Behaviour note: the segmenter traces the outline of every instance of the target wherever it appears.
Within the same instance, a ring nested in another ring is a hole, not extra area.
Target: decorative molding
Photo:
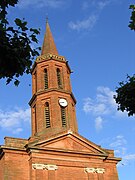
[[[88,173],[95,173],[96,171],[95,170],[97,169],[93,168],[85,168],[85,171]]]
[[[100,174],[105,172],[105,169],[103,168],[85,168],[85,172],[90,173],[99,173]]]
[[[105,171],[105,169],[103,168],[96,168],[96,172],[99,173],[104,173]]]
[[[62,61],[66,61],[65,57],[63,56],[56,55],[52,54],[46,54],[48,55],[44,55],[37,57],[36,61],[39,62],[37,61],[48,60],[52,59]]]
[[[45,170],[57,170],[59,168],[55,165],[50,164],[44,165],[46,164],[40,164],[34,163],[36,164],[32,164],[32,168],[34,169],[41,170],[47,169]]]
[[[57,170],[59,168],[55,165],[53,165],[49,164],[51,165],[46,165],[46,169],[49,170]]]
[[[37,164],[32,164],[32,168],[35,169],[42,170],[46,168],[47,167],[43,164],[39,164],[35,163]]]

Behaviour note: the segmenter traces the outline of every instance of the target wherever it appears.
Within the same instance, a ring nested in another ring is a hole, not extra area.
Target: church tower
[[[67,130],[72,130],[73,132],[77,132],[77,123],[76,118],[75,107],[76,101],[74,95],[73,95],[70,81],[70,77],[71,71],[67,61],[66,61],[65,57],[59,55],[52,35],[48,22],[46,22],[46,31],[43,43],[41,55],[36,60],[33,66],[32,71],[32,92],[33,96],[29,103],[31,107],[32,117],[32,136],[40,136],[49,137]]]
[[[118,180],[117,164],[121,159],[114,156],[114,151],[112,150],[105,149],[81,136],[78,132],[75,108],[76,102],[74,95],[73,96],[70,79],[71,70],[64,56],[59,55],[48,23],[46,21],[46,31],[43,43],[41,55],[36,60],[33,65],[31,73],[32,73],[32,97],[29,103],[31,110],[31,119],[32,133],[30,139],[25,139],[9,137],[5,137],[5,144],[0,147],[0,180],[73,180]]]

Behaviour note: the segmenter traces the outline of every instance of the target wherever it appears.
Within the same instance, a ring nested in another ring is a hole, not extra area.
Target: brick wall
[[[4,164],[3,170],[1,171],[3,171],[1,175],[0,174],[1,180],[29,180],[29,161],[28,163],[29,158],[27,153],[25,152],[18,151],[14,150],[6,150],[3,158],[5,159],[0,163]]]

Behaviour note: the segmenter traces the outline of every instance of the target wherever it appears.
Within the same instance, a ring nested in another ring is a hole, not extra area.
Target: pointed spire
[[[42,47],[41,55],[43,55],[49,53],[53,54],[58,55],[58,52],[54,41],[53,36],[51,32],[50,27],[48,21],[48,17],[46,20],[46,32],[44,37],[44,41]]]

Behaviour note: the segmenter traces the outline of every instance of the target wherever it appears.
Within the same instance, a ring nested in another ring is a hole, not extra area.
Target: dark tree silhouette
[[[8,13],[8,8],[12,6],[13,8],[18,2],[18,0],[3,0],[1,1],[0,2],[0,79],[2,78],[6,78],[6,84],[10,83],[13,80],[14,83],[17,87],[20,81],[17,79],[24,74],[24,73],[29,74],[32,63],[32,61],[35,57],[35,56],[39,55],[38,51],[40,48],[38,47],[34,49],[31,45],[33,43],[38,43],[37,36],[39,33],[39,29],[29,28],[27,26],[27,21],[25,21],[25,19],[22,20],[18,18],[14,19],[14,27],[10,25],[10,24],[7,17]]]
[[[118,105],[118,110],[121,110],[123,113],[123,111],[127,111],[128,115],[128,116],[132,116],[135,115],[135,74],[132,76],[127,76],[127,80],[125,82],[121,82],[119,83],[120,87],[117,87],[116,90],[116,95],[114,97],[115,100]],[[135,5],[130,5],[131,6],[128,8],[132,10],[130,19],[129,26],[128,26],[131,30],[135,31]]]

